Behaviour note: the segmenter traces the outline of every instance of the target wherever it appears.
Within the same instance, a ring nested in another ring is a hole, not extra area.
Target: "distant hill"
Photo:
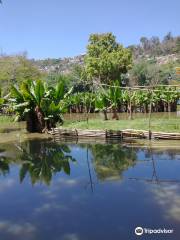
[[[169,32],[164,37],[162,41],[161,42],[159,38],[155,36],[154,36],[149,39],[145,37],[141,37],[140,42],[139,44],[135,45],[128,46],[129,49],[131,49],[133,55],[134,63],[138,62],[138,61],[143,59],[148,60],[155,60],[157,64],[165,64],[169,62],[170,61],[177,61],[180,57],[180,36],[173,37],[171,33]],[[73,57],[62,58],[52,59],[50,58],[42,60],[32,60],[33,63],[42,71],[48,73],[57,73],[66,74],[70,72],[72,72],[71,71],[75,65],[82,65],[84,64],[84,60],[85,54],[83,54]]]
[[[71,71],[75,65],[83,65],[84,63],[84,58],[85,54],[83,54],[73,57],[61,58],[53,59],[49,58],[44,60],[32,60],[34,64],[38,67],[40,71],[44,71],[48,73],[59,73],[66,74],[70,72],[72,72]]]
[[[32,61],[36,67],[37,66],[40,71],[48,73],[56,73],[67,74],[71,72],[74,66],[78,65],[82,65],[84,64],[84,60],[85,54],[83,55],[79,55],[74,57],[66,58],[62,59],[62,58],[57,59],[53,59],[37,60],[32,60]],[[162,65],[160,64],[165,64],[171,61],[172,62],[176,61],[180,59],[179,54],[173,53],[175,54],[169,54],[165,55],[155,56],[144,55],[143,57],[145,59],[151,61],[156,61],[157,64]],[[136,58],[134,58],[134,63],[137,63],[140,59],[141,61],[142,57],[140,56]]]

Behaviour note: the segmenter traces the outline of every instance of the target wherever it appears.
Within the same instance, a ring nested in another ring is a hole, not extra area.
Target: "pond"
[[[32,240],[90,240],[149,239],[179,239],[180,232],[180,148],[173,147],[173,141],[170,148],[154,147],[137,144],[115,142],[103,144],[99,143],[57,143],[52,140],[39,138],[35,136],[22,140],[18,135],[16,139],[12,131],[13,138],[3,142],[1,134],[0,154],[0,239],[7,240],[21,239]],[[173,234],[147,234],[140,237],[135,235],[134,231],[137,226],[152,229],[174,229]]]

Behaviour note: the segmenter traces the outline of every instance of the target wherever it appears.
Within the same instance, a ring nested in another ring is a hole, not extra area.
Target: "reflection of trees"
[[[4,153],[6,152],[2,149],[0,149],[0,175],[3,174],[1,175],[5,175],[9,173],[9,160],[5,155]]]
[[[53,142],[47,141],[43,141],[34,140],[28,141],[23,143],[19,145],[4,145],[2,150],[0,148],[0,176],[1,174],[5,175],[9,173],[11,164],[15,163],[20,165],[20,169],[19,174],[21,183],[27,175],[29,175],[32,183],[33,184],[39,181],[43,182],[49,185],[53,176],[53,175],[61,171],[63,171],[70,176],[70,161],[76,161],[71,155],[70,149],[67,145],[63,144],[58,144]]]
[[[121,146],[117,144],[109,144],[105,145],[99,144],[95,144],[97,145],[92,145],[90,146],[93,157],[93,162],[95,166],[96,171],[98,178],[103,179],[105,179],[111,177],[120,176],[123,172],[125,170],[129,168],[127,167],[133,166],[135,163],[136,157],[136,153],[134,149],[128,149]]]
[[[63,170],[66,174],[70,175],[70,161],[75,161],[71,155],[70,154],[70,150],[68,146],[66,145],[58,145],[57,143],[42,141],[31,141],[27,142],[26,147],[22,147],[22,154],[20,158],[21,158],[22,164],[19,175],[20,175],[20,181],[22,182],[27,174],[30,176],[32,184],[36,183],[37,181],[41,181],[47,184],[50,184],[53,174],[54,174]]]

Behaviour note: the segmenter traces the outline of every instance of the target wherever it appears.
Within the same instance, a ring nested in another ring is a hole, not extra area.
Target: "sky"
[[[98,33],[111,32],[117,37],[117,41],[126,46],[133,44],[137,44],[142,36],[150,37],[154,36],[158,36],[162,39],[167,32],[171,31],[174,36],[180,35],[180,0],[88,0],[2,0],[4,2],[0,7],[0,49],[1,53],[13,54],[27,51],[29,58],[41,59],[48,58],[57,58],[70,57],[85,53],[88,42],[89,35],[93,33]]]

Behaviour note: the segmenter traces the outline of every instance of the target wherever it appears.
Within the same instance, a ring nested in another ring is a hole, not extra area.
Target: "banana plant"
[[[162,91],[161,95],[161,99],[167,104],[168,112],[171,112],[171,104],[178,100],[180,94],[178,93],[180,92],[175,91],[174,92],[172,88],[167,88],[166,90]]]
[[[27,81],[22,83],[19,88],[11,85],[11,96],[10,100],[12,108],[16,112],[17,116],[16,120],[26,120],[27,126],[27,130],[30,132],[42,132],[51,128],[55,126],[57,122],[62,122],[61,114],[65,109],[65,103],[64,99],[70,94],[72,90],[66,93],[63,87],[61,82],[54,88],[52,87],[48,88],[45,83],[40,80],[36,81]]]
[[[94,108],[95,96],[95,94],[91,92],[84,92],[83,95],[83,101],[85,106],[86,112],[87,113],[89,113],[91,110],[92,109]]]
[[[2,89],[0,87],[0,112],[2,109],[2,105],[3,107],[4,100],[2,96]]]
[[[149,102],[149,95],[147,91],[139,90],[137,90],[135,96],[135,106],[140,108],[140,112],[147,112],[147,110]]]
[[[115,82],[113,88],[112,86],[110,87],[108,97],[109,95],[109,100],[111,104],[110,108],[112,109],[113,113],[113,114],[112,118],[118,120],[119,120],[119,118],[117,112],[118,106],[121,104],[122,100],[122,92],[120,88],[119,82],[117,82],[119,81]]]
[[[126,90],[124,90],[122,94],[122,99],[125,105],[126,103],[127,107],[127,111],[129,112],[129,119],[132,119],[132,108],[135,102],[136,98],[136,91]]]
[[[108,94],[106,90],[102,89],[97,93],[95,100],[95,111],[102,111],[104,115],[104,120],[108,120],[107,111],[110,103],[109,100]]]

